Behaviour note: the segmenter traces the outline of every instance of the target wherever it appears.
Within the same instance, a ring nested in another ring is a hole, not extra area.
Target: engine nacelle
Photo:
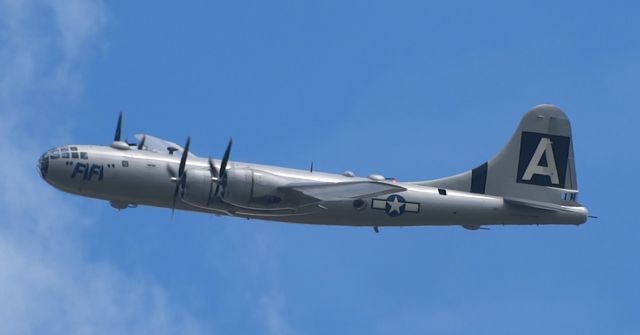
[[[183,178],[185,178],[184,185],[182,189],[182,199],[187,203],[197,206],[206,206],[208,201],[209,194],[211,186],[211,178],[209,170],[187,170]],[[213,186],[215,190],[215,184]]]
[[[222,198],[228,203],[242,207],[263,208],[275,208],[284,207],[284,195],[277,191],[279,187],[287,184],[287,180],[278,176],[263,171],[246,168],[231,168],[226,171],[226,178]]]

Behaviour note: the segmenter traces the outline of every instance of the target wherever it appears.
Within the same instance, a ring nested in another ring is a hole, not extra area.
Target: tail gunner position
[[[121,140],[122,113],[119,117],[114,140],[110,146],[84,145],[69,145],[53,149],[41,155],[38,165],[41,176],[51,185],[66,192],[109,201],[113,207],[120,209],[145,205],[233,216],[295,223],[375,227],[376,231],[381,226],[458,225],[468,229],[477,229],[485,225],[581,224],[587,221],[587,209],[577,202],[578,190],[570,122],[561,110],[551,105],[538,105],[526,113],[512,138],[498,155],[470,171],[437,180],[413,182],[397,182],[376,174],[363,179],[348,172],[341,175],[230,161],[231,140],[221,160],[197,157],[189,152],[190,138],[184,147],[149,135],[136,135],[138,144],[130,144]]]

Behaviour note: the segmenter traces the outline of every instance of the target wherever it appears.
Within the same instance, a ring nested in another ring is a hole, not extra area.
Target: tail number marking
[[[565,183],[565,178],[568,161],[570,137],[552,135],[529,132],[522,132],[519,162],[517,182],[521,183],[532,184],[543,186],[549,186],[564,187]]]
[[[557,185],[561,184],[559,183],[557,168],[553,151],[551,139],[543,137],[540,141],[533,156],[530,161],[522,177],[523,180],[530,181],[534,174],[541,175],[545,175],[551,177],[551,183]],[[548,166],[540,165],[543,154]]]

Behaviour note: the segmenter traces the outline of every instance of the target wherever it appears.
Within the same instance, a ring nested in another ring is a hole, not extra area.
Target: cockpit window
[[[50,154],[50,159],[56,159],[60,158],[60,155],[58,151],[56,151]]]
[[[72,158],[77,159],[79,158],[79,156],[78,152],[72,152],[71,154]]]
[[[69,152],[62,152],[61,157],[67,159],[69,158]]]
[[[67,152],[70,150],[68,148],[64,147],[59,150],[62,152]]]
[[[80,155],[80,159],[86,159],[84,160],[88,159],[88,157],[87,152],[81,152]]]
[[[73,146],[69,148],[71,149],[69,150],[73,151],[77,151],[79,149],[77,147]]]

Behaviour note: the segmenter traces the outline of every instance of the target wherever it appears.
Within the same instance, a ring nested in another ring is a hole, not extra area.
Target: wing
[[[287,195],[300,198],[304,202],[332,201],[365,198],[406,191],[404,187],[389,183],[373,181],[356,181],[352,182],[326,183],[295,183],[280,187],[279,190]]]
[[[145,137],[144,148],[146,150],[158,153],[170,154],[169,153],[174,151],[174,155],[180,156],[184,150],[183,147],[173,142],[167,141],[151,135],[145,134],[135,134],[134,136],[138,141],[138,142],[142,141],[142,138]],[[198,157],[189,152],[188,155],[190,157]]]

